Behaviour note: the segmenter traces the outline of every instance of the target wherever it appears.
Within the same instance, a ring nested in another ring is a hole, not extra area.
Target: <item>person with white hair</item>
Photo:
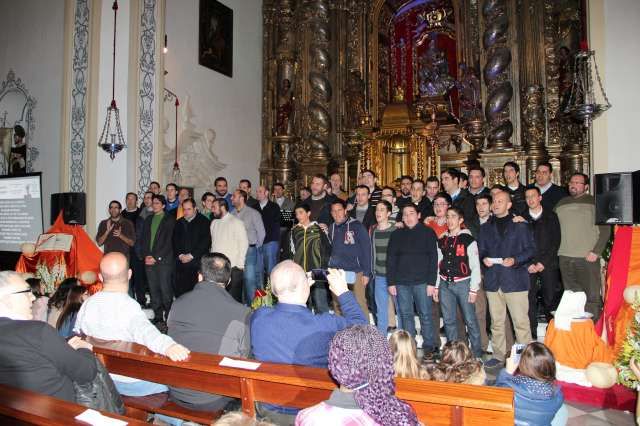
[[[290,260],[286,260],[277,265],[270,275],[273,293],[278,297],[278,304],[273,307],[262,307],[252,314],[250,326],[252,348],[255,359],[260,361],[303,365],[327,368],[329,345],[335,333],[347,327],[357,324],[367,324],[365,317],[353,294],[348,289],[344,270],[329,269],[327,275],[330,290],[334,293],[342,310],[343,316],[326,313],[315,315],[306,307],[313,281],[298,264]],[[267,404],[258,404],[258,410],[260,415],[277,424],[292,424],[298,409]]]
[[[73,382],[83,384],[92,381],[96,376],[97,368],[91,345],[74,336],[67,342],[59,336],[56,330],[45,322],[33,320],[32,305],[34,298],[29,285],[18,273],[10,271],[1,271],[0,276],[0,383],[44,394],[69,401],[75,402]]]

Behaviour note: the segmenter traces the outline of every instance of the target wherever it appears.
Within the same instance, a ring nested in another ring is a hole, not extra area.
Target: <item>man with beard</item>
[[[119,252],[125,255],[128,260],[130,253],[130,248],[134,245],[136,238],[134,227],[132,223],[121,215],[121,205],[119,201],[113,200],[109,203],[109,211],[110,217],[100,222],[96,236],[96,242],[98,246],[104,246],[104,253]]]

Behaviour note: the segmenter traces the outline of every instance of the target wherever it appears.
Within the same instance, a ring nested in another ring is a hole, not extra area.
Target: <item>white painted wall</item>
[[[45,231],[49,227],[50,205],[50,194],[60,192],[59,175],[60,138],[63,60],[64,14],[64,0],[0,0],[0,81],[4,81],[10,69],[14,70],[17,78],[21,78],[30,94],[37,102],[34,112],[34,117],[36,128],[29,143],[40,150],[39,157],[34,164],[35,171],[42,171],[43,193],[43,214]]]
[[[116,155],[115,160],[111,160],[108,154],[98,148],[96,165],[95,230],[100,221],[108,216],[108,205],[111,200],[119,200],[124,204],[124,196],[127,192],[135,190],[136,186],[135,181],[127,182],[127,157],[134,154],[136,144],[132,135],[127,134],[128,125],[128,119],[135,117],[135,112],[128,110],[127,95],[128,91],[130,10],[130,2],[119,2],[119,9],[117,15],[116,58],[116,73],[115,96],[120,113],[120,120],[122,132],[128,147]],[[89,136],[87,143],[93,143],[97,144],[106,118],[107,110],[112,98],[113,34],[113,13],[111,0],[102,0],[102,12],[100,32],[100,44],[98,100],[98,110],[88,112],[97,116],[97,134]]]
[[[640,53],[640,0],[589,0],[590,46],[595,50],[605,89],[613,107],[594,122],[594,173],[630,171],[640,169],[640,141],[638,137],[638,123],[640,119]]]
[[[220,161],[228,165],[222,173],[229,180],[230,188],[235,188],[240,178],[249,178],[257,186],[259,173],[258,169],[261,152],[262,47],[262,0],[221,0],[224,4],[233,9],[234,17],[233,46],[233,78],[228,77],[198,64],[198,30],[199,0],[171,0],[166,3],[166,29],[169,51],[165,58],[165,68],[168,72],[164,85],[177,94],[183,103],[188,95],[194,115],[195,130],[203,133],[210,128],[216,132],[215,153]],[[167,136],[169,143],[174,145],[174,106],[168,102],[164,104],[165,114],[170,124]],[[179,132],[182,130],[179,122]]]

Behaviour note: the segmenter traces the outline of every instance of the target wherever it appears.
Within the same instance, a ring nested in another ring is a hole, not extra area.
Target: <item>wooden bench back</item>
[[[238,398],[242,401],[243,411],[251,416],[255,416],[254,405],[256,401],[292,407],[305,408],[326,400],[336,386],[326,369],[263,362],[256,371],[218,366],[223,356],[192,352],[188,360],[184,362],[173,362],[164,356],[156,354],[141,345],[124,342],[108,342],[89,339],[94,346],[94,351],[110,372],[155,382]],[[429,425],[512,425],[514,421],[513,391],[509,389],[408,379],[397,379],[396,395],[413,406],[422,422]]]
[[[0,424],[9,425],[36,425],[51,426],[86,425],[88,424],[74,418],[88,408],[81,405],[31,391],[4,385],[0,385]],[[148,425],[148,423],[117,415],[103,412],[106,416],[126,421],[129,425],[136,426]]]

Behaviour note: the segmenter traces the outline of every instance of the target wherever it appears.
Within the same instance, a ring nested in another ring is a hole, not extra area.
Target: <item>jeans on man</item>
[[[146,274],[149,286],[151,301],[151,305],[157,320],[165,320],[168,316],[173,301],[174,293],[172,281],[173,264],[157,264],[146,266]]]
[[[329,312],[329,296],[328,283],[325,281],[316,281],[312,286],[310,291],[311,295],[310,299],[315,313],[318,314]]]
[[[459,340],[458,332],[457,315],[458,305],[460,307],[466,326],[472,352],[476,357],[480,357],[483,353],[482,349],[479,325],[478,324],[475,309],[475,305],[468,302],[470,290],[470,279],[458,282],[442,281],[439,287],[439,294],[440,304],[443,316],[446,336],[448,341]]]
[[[139,380],[126,381],[114,380],[114,384],[117,390],[121,395],[138,397],[139,396],[145,396],[160,393],[168,392],[169,390],[166,385],[147,381]]]
[[[389,324],[389,298],[391,298],[397,310],[397,305],[396,298],[389,295],[387,280],[385,276],[375,276],[374,288],[375,294],[375,301],[377,312],[377,329],[386,337]]]
[[[247,253],[245,259],[245,267],[243,273],[245,296],[248,305],[250,306],[255,296],[255,290],[264,288],[259,278],[263,276],[258,270],[258,259],[259,249],[255,246],[248,246]]]
[[[279,257],[280,246],[279,241],[271,241],[264,244],[261,248],[262,255],[260,261],[261,264],[260,271],[265,271],[268,277],[280,258]]]
[[[416,332],[414,317],[414,302],[418,313],[420,322],[421,334],[423,338],[422,350],[426,353],[435,351],[440,347],[435,345],[432,327],[432,297],[427,295],[427,284],[407,285],[396,284],[399,316],[400,316],[403,328],[415,338]]]

